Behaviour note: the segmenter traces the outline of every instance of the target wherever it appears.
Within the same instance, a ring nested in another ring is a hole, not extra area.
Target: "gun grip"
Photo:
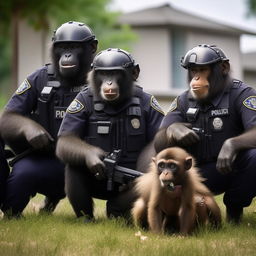
[[[112,191],[113,189],[113,183],[112,178],[108,178],[107,183],[107,191]]]

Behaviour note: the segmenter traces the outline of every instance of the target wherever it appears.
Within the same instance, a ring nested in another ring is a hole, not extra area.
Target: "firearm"
[[[10,167],[13,167],[15,163],[19,161],[19,160],[24,158],[25,157],[34,153],[43,153],[41,154],[49,153],[53,153],[55,150],[55,144],[54,142],[50,142],[49,148],[48,146],[46,151],[46,149],[36,149],[31,147],[20,153],[16,155],[12,152],[14,154],[9,154],[8,158],[13,158],[8,162]]]
[[[107,177],[107,190],[112,192],[113,188],[113,183],[116,182],[122,184],[126,184],[130,181],[142,175],[144,173],[124,167],[120,166],[117,165],[117,164],[121,156],[121,150],[114,150],[114,151],[105,157],[103,161],[106,167]]]
[[[192,130],[196,133],[200,135],[200,134],[204,134],[205,133],[204,129],[195,127],[192,127]]]

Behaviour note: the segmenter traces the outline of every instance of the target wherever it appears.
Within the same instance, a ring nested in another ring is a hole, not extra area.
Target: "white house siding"
[[[138,82],[145,90],[157,95],[165,94],[169,92],[170,85],[171,55],[170,47],[171,45],[170,40],[170,36],[168,30],[162,28],[156,27],[157,28],[133,29],[139,36],[138,40],[131,49],[131,52],[137,63],[139,63],[141,70],[140,76]]]
[[[19,23],[18,42],[19,42],[18,51],[18,86],[26,77],[28,75],[43,65],[49,60],[49,56],[47,48],[47,44],[45,39],[47,38],[44,32],[40,30],[41,31],[36,31],[30,26],[25,22],[21,20]]]

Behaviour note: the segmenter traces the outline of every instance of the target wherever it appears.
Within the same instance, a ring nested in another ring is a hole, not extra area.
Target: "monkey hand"
[[[192,125],[189,123],[173,123],[167,128],[166,133],[169,144],[171,145],[175,144],[179,146],[190,146],[190,145],[198,142],[199,140],[199,136],[192,129]]]
[[[26,129],[25,134],[26,139],[31,146],[35,149],[44,149],[49,147],[50,145],[54,140],[48,132],[42,127],[38,126],[34,127],[30,126],[30,127]]]
[[[226,140],[223,145],[218,156],[217,161],[216,167],[219,172],[223,174],[226,174],[232,171],[232,163],[233,163],[235,159],[237,154],[235,145],[234,144],[232,138]]]
[[[105,155],[105,152],[99,148],[97,147],[92,147],[87,151],[86,160],[86,165],[90,171],[95,177],[96,179],[101,180],[105,178],[105,166],[103,161],[102,161]]]

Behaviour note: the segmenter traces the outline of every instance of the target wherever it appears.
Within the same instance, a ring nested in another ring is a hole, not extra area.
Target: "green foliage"
[[[246,2],[248,9],[249,14],[256,15],[256,0],[246,0]]]
[[[33,255],[62,256],[70,255],[74,256],[87,255],[94,256],[98,255],[125,256],[143,255],[152,256],[170,255],[181,256],[187,255],[192,256],[228,256],[255,255],[256,247],[255,239],[256,235],[256,219],[255,217],[256,201],[253,202],[251,206],[246,209],[244,219],[240,226],[233,226],[224,222],[223,226],[220,230],[216,231],[209,228],[202,228],[191,236],[183,237],[176,235],[156,235],[144,230],[141,230],[142,237],[138,235],[138,229],[132,225],[128,225],[123,219],[116,219],[108,220],[105,216],[105,201],[96,200],[96,222],[84,224],[83,219],[76,219],[67,198],[61,201],[53,215],[38,215],[33,212],[35,207],[32,203],[27,207],[24,216],[26,217],[19,220],[0,220],[0,255],[13,256],[35,256]],[[222,200],[222,196],[218,196],[217,200],[222,210],[224,216],[225,212]],[[32,200],[34,204],[40,202],[43,197],[38,196]]]

